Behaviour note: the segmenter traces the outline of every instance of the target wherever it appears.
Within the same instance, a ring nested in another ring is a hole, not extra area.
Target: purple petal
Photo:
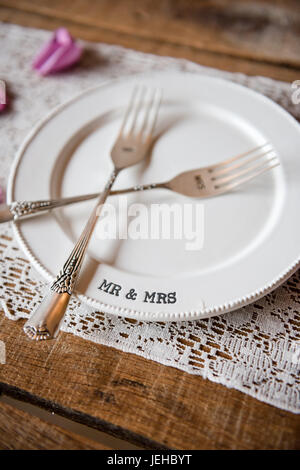
[[[55,39],[54,39],[45,44],[45,45],[41,50],[35,59],[33,63],[33,68],[37,70],[41,67],[44,62],[50,57],[52,53],[56,51],[59,46],[56,41]]]
[[[33,63],[33,67],[43,76],[62,70],[72,65],[79,60],[82,53],[82,48],[76,44],[72,37],[66,28],[59,28],[54,34],[51,40],[47,42],[38,55]]]
[[[52,71],[57,71],[62,70],[69,67],[77,62],[80,58],[82,53],[82,49],[78,46],[74,44],[69,48],[69,49],[64,51],[57,59]]]

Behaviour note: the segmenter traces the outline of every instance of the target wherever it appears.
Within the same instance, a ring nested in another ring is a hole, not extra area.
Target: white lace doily
[[[300,271],[272,293],[251,305],[221,316],[192,322],[150,323],[121,318],[97,312],[73,299],[63,325],[63,330],[89,340],[133,353],[237,389],[270,404],[296,413],[300,412]],[[249,77],[242,74],[233,74],[208,68],[183,60],[155,56],[104,44],[84,43],[85,53],[80,64],[70,71],[42,79],[30,69],[33,58],[50,33],[0,23],[0,78],[7,82],[11,98],[11,109],[0,117],[0,184],[5,185],[16,150],[32,126],[54,107],[87,88],[110,78],[152,70],[186,70],[196,73],[222,77],[248,86],[270,97],[300,119],[300,106],[292,105],[290,85],[262,77]],[[3,310],[7,317],[14,320],[27,317],[42,297],[45,283],[38,273],[33,269],[13,238],[11,226],[7,224],[0,227],[0,296]]]

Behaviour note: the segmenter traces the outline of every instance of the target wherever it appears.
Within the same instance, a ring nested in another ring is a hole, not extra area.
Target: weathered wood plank
[[[106,450],[110,449],[105,446],[66,430],[58,426],[45,421],[30,414],[0,401],[0,450]]]
[[[112,2],[105,0],[94,2],[90,0],[70,0],[47,2],[46,1],[0,0],[0,20],[38,28],[53,29],[64,24],[77,37],[88,40],[118,44],[147,52],[186,58],[202,64],[226,70],[243,72],[252,75],[263,75],[287,81],[299,79],[300,55],[298,45],[299,41],[300,15],[295,0],[279,1],[275,9],[271,1],[262,0],[255,2],[246,1],[240,2],[243,7],[232,6],[237,2],[230,2],[230,7],[214,1],[202,2],[176,0],[171,2],[166,0],[149,2],[145,0],[136,1],[130,0]]]
[[[157,39],[180,44],[232,55],[273,62],[279,62],[299,66],[300,62],[299,51],[299,39],[300,17],[299,4],[293,0],[280,0],[275,3],[267,0],[254,1],[246,0],[237,2],[225,0],[221,2],[216,0],[201,2],[197,0],[138,0],[113,0],[100,0],[96,2],[91,0],[54,0],[50,3],[45,0],[1,0],[1,4],[28,12],[38,13],[50,17],[54,17],[90,26],[95,26],[145,38]]]
[[[272,407],[239,392],[172,368],[164,366],[137,356],[94,344],[69,334],[61,334],[56,341],[40,343],[31,342],[22,332],[22,321],[14,323],[0,315],[0,339],[5,342],[7,357],[5,365],[0,365],[0,388],[3,392],[44,407],[57,413],[149,448],[204,449],[300,449],[300,423],[299,416]]]

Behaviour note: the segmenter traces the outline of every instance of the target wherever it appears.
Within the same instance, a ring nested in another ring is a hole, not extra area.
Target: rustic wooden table
[[[29,341],[22,332],[21,324],[7,321],[2,314],[0,320],[1,339],[5,341],[7,348],[6,367],[0,367],[0,393],[28,402],[94,428],[99,429],[146,448],[199,449],[300,449],[300,422],[298,416],[265,404],[240,392],[136,356],[92,343],[68,334],[61,334],[57,341],[39,344]],[[300,13],[298,0],[215,1],[179,0],[62,0],[0,0],[0,21],[53,30],[63,24],[78,38],[117,44],[152,53],[186,58],[205,65],[252,75],[262,75],[290,82],[300,78],[300,49],[299,45]],[[0,403],[0,448],[30,449],[99,449],[107,447],[4,403]]]

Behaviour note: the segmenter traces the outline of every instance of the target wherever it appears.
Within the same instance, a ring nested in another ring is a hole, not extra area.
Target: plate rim
[[[155,313],[113,305],[102,302],[84,294],[80,294],[75,290],[73,295],[81,301],[91,307],[109,314],[118,315],[134,319],[150,321],[182,321],[202,319],[208,318],[236,310],[250,304],[271,292],[287,280],[291,275],[295,273],[300,266],[300,254],[298,258],[270,282],[262,287],[245,296],[223,304],[209,308],[204,307],[191,310],[176,312],[160,311]],[[7,204],[14,202],[12,196],[16,173],[20,162],[27,148],[38,133],[47,123],[63,110],[78,100],[104,87],[120,83],[127,80],[155,75],[175,73],[176,74],[194,76],[200,79],[205,78],[228,85],[234,88],[238,87],[275,107],[287,119],[293,124],[300,125],[294,117],[277,103],[266,96],[248,87],[228,79],[209,75],[199,75],[195,72],[181,71],[150,71],[145,73],[142,72],[133,76],[130,74],[120,78],[114,78],[106,80],[102,83],[88,88],[78,93],[69,99],[54,108],[38,121],[29,132],[19,147],[14,158],[8,178],[7,189]],[[35,256],[23,236],[19,227],[21,221],[13,221],[12,224],[14,235],[20,247],[36,270],[45,278],[47,282],[53,282],[55,278],[50,273]]]

